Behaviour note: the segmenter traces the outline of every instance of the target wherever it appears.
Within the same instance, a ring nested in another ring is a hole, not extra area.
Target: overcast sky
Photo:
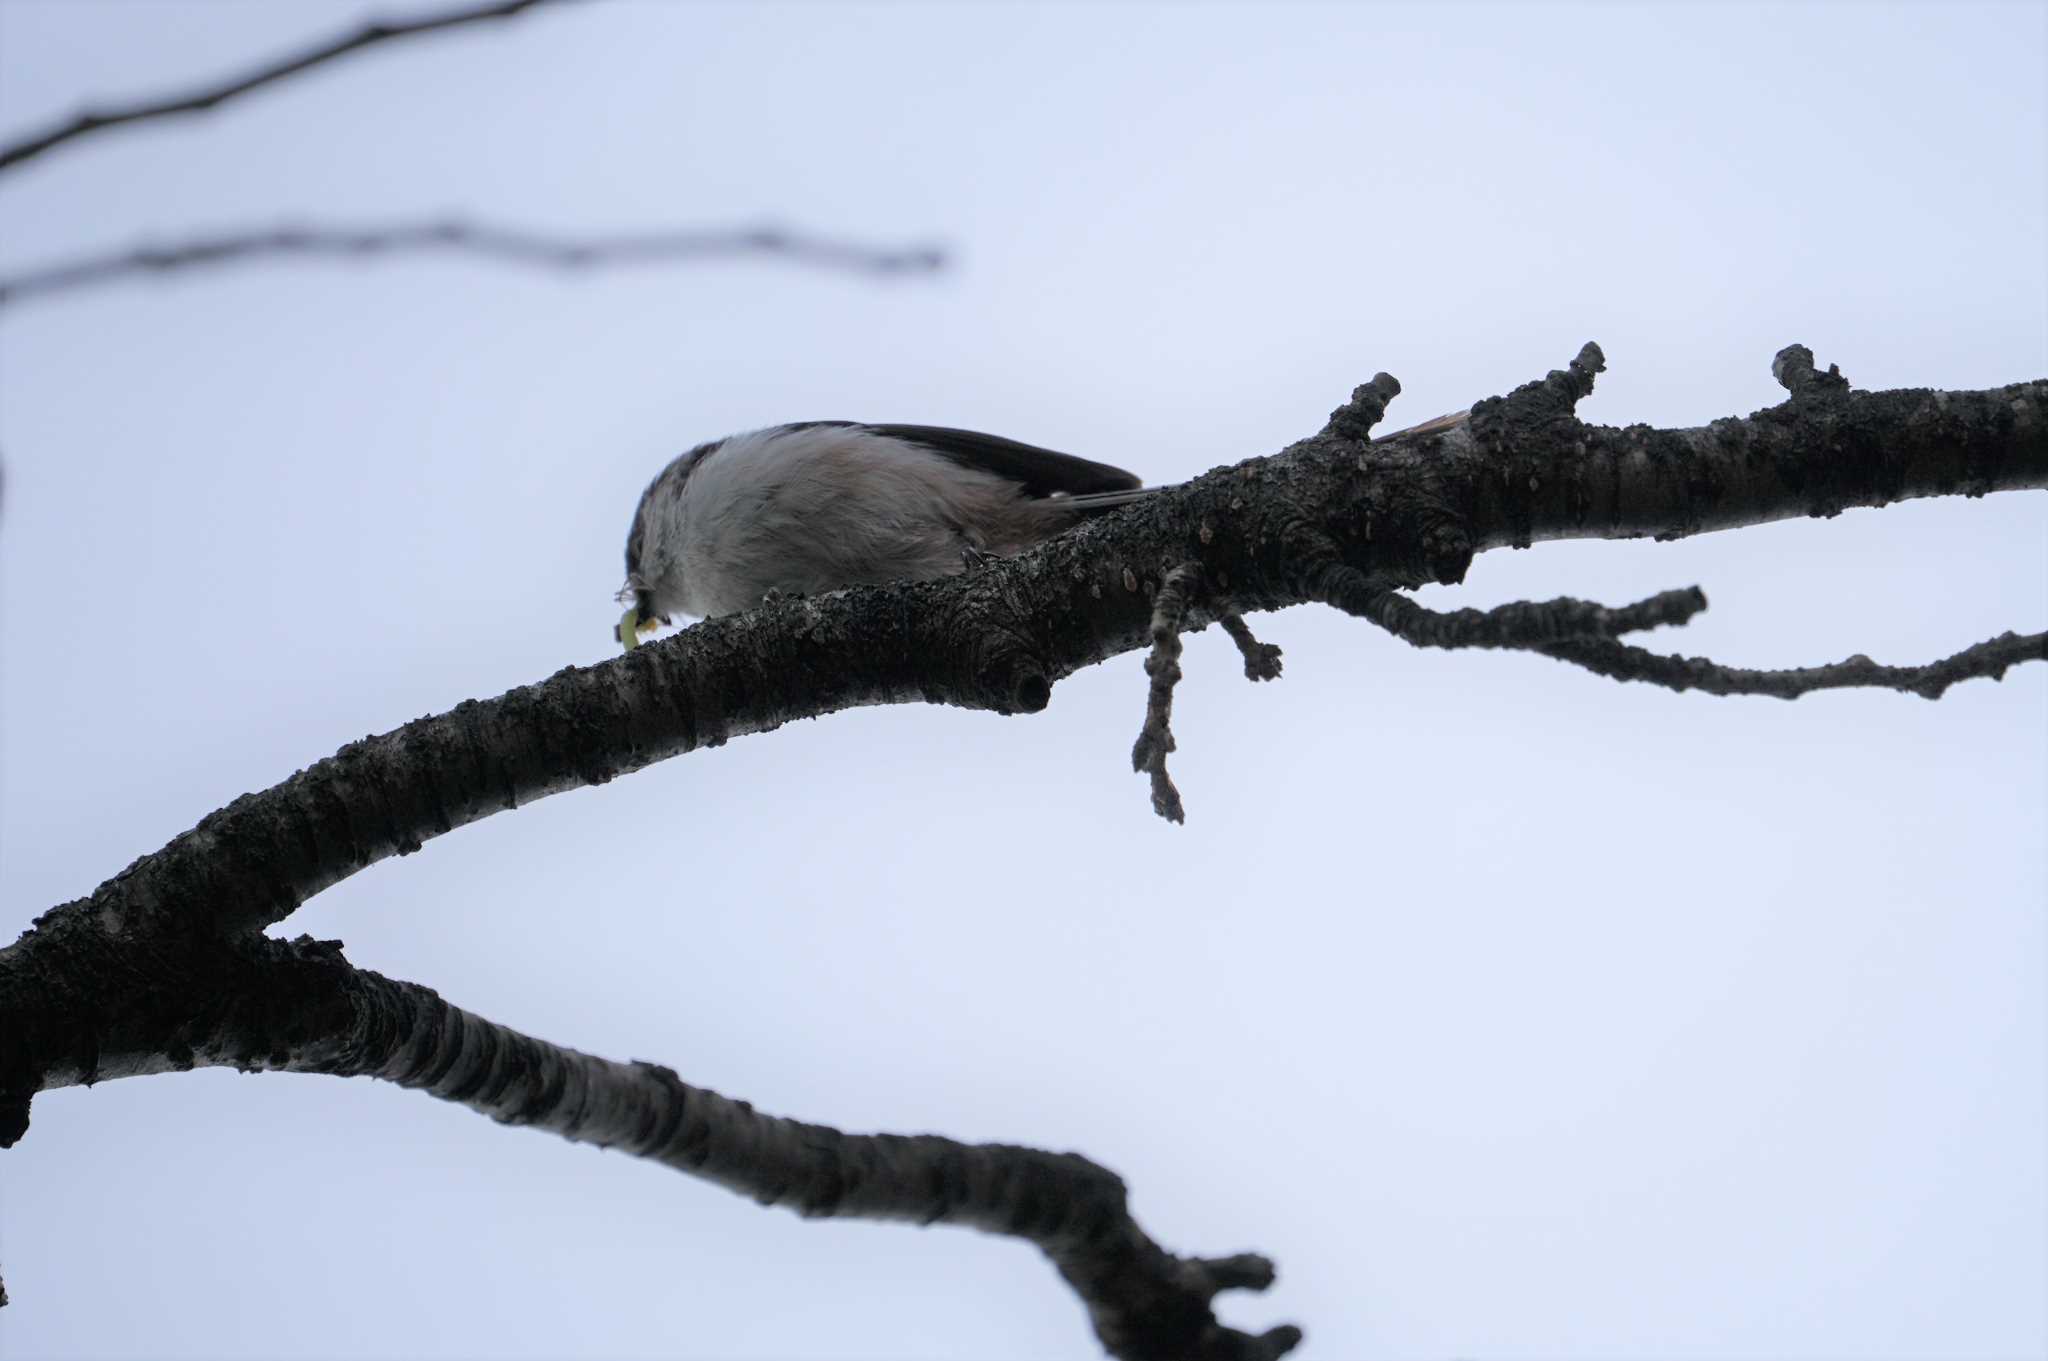
[[[0,270],[234,224],[379,222],[452,210],[563,233],[774,221],[878,244],[944,243],[944,275],[888,282],[756,261],[563,277],[449,258],[231,269],[24,303],[0,313],[0,939],[199,820],[359,736],[608,656],[627,517],[652,472],[699,440],[784,419],[861,418],[980,427],[1178,480],[1301,437],[1378,368],[1406,386],[1389,419],[1411,424],[1538,376],[1597,339],[1610,359],[1587,419],[1686,425],[1775,403],[1771,354],[1800,340],[1863,386],[1984,387],[2048,375],[2048,24],[2043,6],[733,6],[605,2],[367,54],[209,116],[79,143],[0,180]],[[350,958],[528,1032],[852,1130],[932,1131],[1084,1151],[1128,1178],[1141,1222],[1174,1251],[1271,1253],[1279,1286],[1222,1306],[1242,1326],[1299,1321],[1313,1358],[2022,1358],[2048,1353],[2048,665],[1924,700],[1883,692],[1737,701],[1619,686],[1534,656],[1421,654],[1325,610],[1255,620],[1288,655],[1284,681],[1253,688],[1215,631],[1191,639],[1176,714],[1186,827],[1162,824],[1127,765],[1146,685],[1135,655],[1073,677],[1034,718],[894,707],[797,724],[473,825],[325,892],[279,929],[346,940]],[[1,1352],[17,1358],[1084,1358],[1097,1353],[1077,1303],[1030,1248],[957,1230],[819,1223],[373,1081],[206,1071],[46,1093],[0,1171]],[[1656,644],[1746,665],[1923,661],[2048,619],[2048,515],[2034,492],[1851,513],[1668,544],[1564,544],[1484,555],[1445,605],[1571,594],[1618,602],[1697,582],[1713,609]],[[358,4],[0,2],[0,131],[229,70],[358,20]]]

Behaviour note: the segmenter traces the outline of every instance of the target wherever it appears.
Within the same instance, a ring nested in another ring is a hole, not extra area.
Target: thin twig
[[[2048,660],[2048,633],[2021,635],[2010,632],[1923,666],[1884,666],[1861,654],[1830,665],[1779,670],[1736,669],[1704,658],[1661,654],[1617,641],[1620,635],[1666,625],[1681,625],[1706,608],[1705,595],[1696,587],[1666,592],[1617,609],[1569,598],[1508,604],[1489,610],[1434,611],[1374,582],[1355,569],[1339,564],[1325,569],[1315,592],[1318,599],[1374,623],[1415,646],[1446,648],[1498,648],[1536,651],[1615,680],[1645,682],[1678,691],[1697,690],[1716,695],[1762,695],[1790,700],[1815,691],[1848,688],[1886,688],[1936,699],[1957,682],[1980,677],[2000,679],[2007,668],[2030,660]]]
[[[1246,678],[1255,681],[1277,680],[1283,672],[1282,651],[1280,647],[1259,641],[1242,615],[1235,613],[1225,613],[1220,620],[1221,625],[1238,647],[1243,658]]]
[[[683,230],[585,238],[551,236],[523,229],[447,219],[357,228],[284,226],[203,237],[167,246],[144,245],[125,252],[86,256],[0,279],[0,306],[30,297],[105,284],[138,274],[157,274],[269,256],[368,259],[409,251],[454,251],[533,266],[571,270],[610,266],[757,255],[828,268],[880,274],[925,273],[943,267],[944,254],[935,247],[876,247],[772,227]]]
[[[1576,640],[1605,639],[1660,626],[1684,624],[1707,607],[1706,597],[1697,587],[1673,590],[1618,608],[1571,598],[1516,602],[1483,611],[1469,608],[1446,612],[1431,609],[1373,581],[1349,566],[1333,565],[1324,574],[1316,592],[1319,599],[1355,616],[1362,617],[1417,647],[1526,649]]]
[[[1201,583],[1200,564],[1186,562],[1167,573],[1155,596],[1149,632],[1152,646],[1143,667],[1151,678],[1145,720],[1132,751],[1133,770],[1149,775],[1154,812],[1173,823],[1185,822],[1183,802],[1167,771],[1166,758],[1176,745],[1170,726],[1173,693],[1183,673],[1178,661],[1183,650],[1180,634],[1193,590]]]
[[[1885,666],[1860,653],[1832,665],[1780,670],[1753,670],[1725,666],[1703,658],[1659,654],[1610,640],[1587,640],[1555,644],[1538,649],[1547,655],[1619,681],[1640,681],[1682,692],[1693,688],[1714,695],[1760,695],[1790,700],[1815,691],[1846,688],[1885,688],[1936,699],[1957,682],[1977,678],[2002,679],[2005,669],[2028,661],[2048,660],[2048,632],[2022,635],[2007,632],[1948,657],[1922,666]]]
[[[1841,374],[1838,365],[1832,363],[1824,374],[1819,371],[1812,351],[1804,344],[1794,344],[1781,349],[1773,358],[1771,369],[1774,378],[1797,401],[1832,395],[1848,391],[1851,387],[1849,380]]]
[[[508,18],[550,0],[501,0],[491,4],[404,22],[371,21],[353,32],[193,92],[150,99],[102,111],[88,110],[0,148],[0,173],[28,161],[56,147],[116,127],[153,119],[209,110],[246,93],[377,44],[475,23]]]

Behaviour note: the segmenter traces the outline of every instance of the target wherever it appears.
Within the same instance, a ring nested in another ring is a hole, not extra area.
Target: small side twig
[[[1154,812],[1174,823],[1185,823],[1182,800],[1166,769],[1166,756],[1176,748],[1170,725],[1173,692],[1183,674],[1179,662],[1183,649],[1180,635],[1193,591],[1200,585],[1200,564],[1189,562],[1168,571],[1155,596],[1149,635],[1153,646],[1143,666],[1151,678],[1145,721],[1132,750],[1133,770],[1149,775]]]
[[[405,22],[369,22],[357,30],[234,77],[185,94],[161,97],[103,111],[84,111],[41,131],[0,147],[0,173],[61,145],[119,126],[165,117],[208,110],[257,89],[378,44],[475,23],[509,18],[548,0],[499,0],[493,3]]]
[[[1467,608],[1447,612],[1430,609],[1385,586],[1375,584],[1360,571],[1340,564],[1326,569],[1316,591],[1319,599],[1345,612],[1365,619],[1417,647],[1532,649],[1575,640],[1604,639],[1661,626],[1684,624],[1708,606],[1703,592],[1696,587],[1667,591],[1620,608],[1571,598],[1517,602],[1486,610]]]
[[[1402,389],[1399,381],[1387,372],[1378,372],[1368,383],[1357,386],[1345,404],[1332,411],[1322,433],[1364,442],[1370,439],[1372,429],[1384,416],[1386,408]]]
[[[1220,620],[1221,626],[1237,646],[1243,658],[1246,678],[1253,681],[1266,681],[1278,679],[1282,673],[1282,648],[1259,641],[1242,615],[1235,613],[1225,613]]]
[[[1780,670],[1758,670],[1728,667],[1704,658],[1659,654],[1617,641],[1592,639],[1555,644],[1538,649],[1547,655],[1618,681],[1641,681],[1681,692],[1694,689],[1715,695],[1758,695],[1790,700],[1815,691],[1846,688],[1887,688],[1935,700],[1957,682],[1977,678],[2002,679],[2005,669],[2027,661],[2048,660],[2048,633],[2020,634],[2009,632],[1923,666],[1886,666],[1860,654],[1830,665]]]
[[[1819,371],[1812,351],[1803,344],[1793,344],[1782,349],[1774,356],[1771,367],[1772,376],[1791,396],[1795,402],[1848,391],[1852,384],[1840,373],[1839,366],[1831,363],[1825,374]]]
[[[565,270],[753,256],[778,258],[805,265],[884,275],[928,273],[944,267],[944,252],[933,246],[873,246],[774,227],[678,230],[579,238],[457,219],[440,219],[369,227],[313,227],[289,225],[206,236],[166,246],[144,245],[125,251],[74,258],[0,279],[0,306],[32,297],[100,285],[143,274],[158,274],[269,257],[368,259],[419,251],[454,251],[517,264]]]

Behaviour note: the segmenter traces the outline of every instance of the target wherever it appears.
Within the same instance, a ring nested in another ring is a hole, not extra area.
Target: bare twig
[[[1282,673],[1282,649],[1277,646],[1261,642],[1255,636],[1243,616],[1235,613],[1226,613],[1220,617],[1220,624],[1238,647],[1243,658],[1246,678],[1255,681],[1266,681],[1278,679]]]
[[[1317,598],[1356,616],[1365,618],[1415,646],[1443,648],[1498,648],[1537,651],[1615,680],[1645,682],[1681,692],[1694,689],[1717,695],[1762,695],[1790,700],[1815,691],[1846,688],[1886,688],[1937,699],[1956,682],[1981,677],[2000,679],[2007,668],[2031,660],[2048,660],[2048,634],[2005,634],[1924,666],[1883,666],[1860,654],[1830,665],[1779,670],[1731,668],[1704,658],[1660,654],[1617,641],[1620,635],[1666,625],[1682,625],[1707,607],[1705,596],[1697,587],[1666,592],[1617,609],[1569,598],[1508,604],[1489,610],[1433,611],[1339,563],[1322,572]]]
[[[1579,639],[1604,639],[1660,626],[1684,624],[1707,607],[1705,595],[1697,587],[1668,591],[1624,607],[1615,608],[1571,598],[1512,603],[1484,611],[1470,608],[1447,612],[1432,610],[1389,588],[1376,585],[1354,569],[1338,564],[1325,572],[1318,598],[1352,615],[1365,618],[1414,646],[1450,649],[1469,648],[1525,649]]]
[[[100,111],[88,110],[0,148],[0,173],[61,145],[123,125],[207,110],[262,87],[381,43],[481,22],[504,19],[551,0],[500,0],[494,3],[403,22],[371,21],[357,30],[240,75],[184,94],[165,96]]]
[[[1782,348],[1774,357],[1771,367],[1772,376],[1796,401],[1848,392],[1851,386],[1849,380],[1841,374],[1838,365],[1831,364],[1825,373],[1819,371],[1812,351],[1802,343]]]
[[[1885,688],[1936,699],[1957,682],[1977,678],[2002,679],[2004,670],[2027,661],[2048,660],[2048,633],[2018,634],[2007,632],[1948,657],[1922,666],[1885,666],[1860,653],[1832,665],[1780,670],[1753,670],[1725,666],[1703,658],[1657,654],[1638,647],[1607,640],[1587,640],[1555,644],[1537,649],[1548,655],[1619,681],[1640,681],[1679,691],[1695,689],[1714,695],[1760,695],[1790,700],[1815,691],[1845,688]]]
[[[1170,725],[1173,692],[1183,674],[1179,662],[1183,647],[1180,636],[1193,591],[1200,586],[1200,565],[1186,562],[1167,573],[1154,597],[1149,634],[1153,646],[1143,666],[1151,679],[1145,720],[1132,751],[1133,770],[1149,775],[1154,812],[1176,824],[1186,821],[1181,798],[1167,771],[1166,756],[1176,748]]]
[[[682,230],[584,238],[552,236],[517,228],[446,219],[383,226],[348,228],[287,226],[219,234],[165,246],[144,245],[125,252],[86,256],[0,279],[0,306],[31,297],[114,282],[127,277],[276,256],[368,259],[415,251],[452,251],[534,266],[572,270],[610,266],[760,256],[827,268],[881,274],[928,273],[943,266],[944,254],[935,247],[876,247],[772,227]]]

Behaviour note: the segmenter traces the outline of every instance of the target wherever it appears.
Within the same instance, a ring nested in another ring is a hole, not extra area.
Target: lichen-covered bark
[[[1948,684],[2048,654],[2045,636],[2003,637],[1929,667],[1880,667],[1864,658],[1799,672],[1748,673],[1631,648],[1617,634],[1683,621],[1706,604],[1697,591],[1670,592],[1622,609],[1566,600],[1437,615],[1396,593],[1426,581],[1459,581],[1477,551],[1551,538],[1683,535],[1914,497],[2048,487],[2048,381],[1977,392],[1854,392],[1794,346],[1777,363],[1791,401],[1692,430],[1586,427],[1572,412],[1604,362],[1590,345],[1569,367],[1467,412],[1376,443],[1368,434],[1398,386],[1383,375],[1359,389],[1319,432],[1275,455],[1225,467],[1063,536],[1026,557],[940,582],[864,588],[774,603],[350,745],[263,793],[244,796],[78,900],[52,909],[0,957],[0,1147],[25,1133],[31,1096],[46,1088],[204,1064],[376,1076],[575,1139],[614,1146],[802,1212],[965,1224],[1034,1241],[1087,1303],[1099,1337],[1116,1356],[1274,1357],[1300,1337],[1292,1328],[1251,1336],[1217,1325],[1208,1303],[1218,1290],[1270,1282],[1263,1258],[1175,1258],[1131,1222],[1117,1178],[1077,1156],[927,1137],[858,1136],[762,1115],[647,1064],[615,1064],[522,1035],[449,1006],[427,989],[352,969],[334,946],[261,937],[309,896],[376,861],[500,810],[786,722],[862,704],[928,702],[1014,713],[1041,710],[1061,677],[1150,641],[1159,657],[1139,763],[1163,785],[1177,631],[1224,619],[1256,679],[1278,675],[1278,653],[1255,640],[1240,615],[1316,600],[1334,605],[1424,646],[1526,646],[1606,675],[1723,692],[1794,694],[1835,684],[1882,684],[1933,696]]]

